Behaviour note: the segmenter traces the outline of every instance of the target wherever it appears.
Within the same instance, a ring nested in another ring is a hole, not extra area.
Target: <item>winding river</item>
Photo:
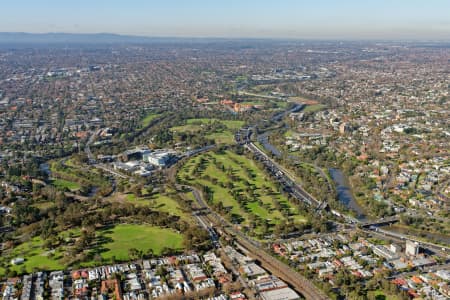
[[[356,218],[362,221],[366,219],[365,213],[363,208],[357,203],[352,194],[349,186],[348,181],[343,173],[339,169],[331,168],[330,167],[329,171],[332,178],[336,185],[337,194],[338,200],[348,208],[352,210],[357,214]]]

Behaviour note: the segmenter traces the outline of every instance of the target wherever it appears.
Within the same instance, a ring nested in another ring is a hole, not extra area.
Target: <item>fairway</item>
[[[212,152],[200,155],[188,161],[178,174],[178,178],[196,186],[206,186],[212,191],[212,201],[211,205],[216,206],[220,203],[226,209],[220,212],[230,219],[230,221],[239,223],[244,226],[251,225],[258,232],[263,223],[268,222],[272,225],[279,224],[281,220],[290,219],[296,222],[304,222],[305,220],[298,210],[285,196],[278,192],[277,188],[268,176],[253,161],[235,153],[230,151],[226,151],[220,154]]]
[[[110,241],[102,245],[102,249],[107,250],[101,254],[103,258],[110,259],[114,256],[117,260],[129,260],[128,251],[131,247],[146,252],[151,248],[156,255],[160,254],[163,248],[182,249],[182,235],[170,229],[167,229],[144,225],[137,225],[125,224],[123,225],[118,225],[111,229],[107,229],[99,231],[98,234],[105,239]]]

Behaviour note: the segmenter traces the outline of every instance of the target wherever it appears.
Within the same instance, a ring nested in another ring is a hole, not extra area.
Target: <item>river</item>
[[[339,169],[331,168],[329,170],[332,178],[336,185],[337,195],[339,201],[343,204],[349,209],[353,210],[356,214],[358,220],[363,221],[367,220],[364,209],[357,203],[352,194],[347,180],[343,173]],[[268,139],[270,132],[265,132],[257,137],[258,142],[268,151],[276,157],[280,158],[282,154],[279,149],[278,149],[269,142]],[[272,121],[280,121],[282,117],[290,113],[299,111],[304,108],[304,105],[297,105],[292,109],[283,113],[280,113],[272,117]],[[295,161],[298,160],[290,156],[288,157]]]
[[[366,220],[366,216],[363,208],[357,203],[352,194],[347,180],[343,173],[339,169],[331,168],[330,167],[329,171],[332,178],[336,185],[337,194],[338,200],[348,208],[354,211],[357,215],[357,219],[362,221]]]
[[[279,158],[281,157],[281,153],[276,147],[269,143],[268,138],[269,132],[265,132],[267,133],[262,134],[257,137],[258,142],[268,151],[274,155],[275,157]]]

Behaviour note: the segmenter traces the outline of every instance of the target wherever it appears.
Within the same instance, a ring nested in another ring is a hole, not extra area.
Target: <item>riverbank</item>
[[[329,168],[330,175],[336,186],[337,196],[338,200],[349,209],[356,213],[356,218],[361,221],[367,220],[366,212],[363,207],[358,204],[353,195],[348,181],[344,174],[339,169],[333,168]]]

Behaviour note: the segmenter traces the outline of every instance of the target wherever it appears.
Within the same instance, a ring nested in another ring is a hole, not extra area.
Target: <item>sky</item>
[[[191,37],[234,37],[275,38],[338,39],[415,39],[430,40],[435,39],[450,40],[450,0],[270,0],[98,0],[0,0],[0,32],[25,32],[38,33],[55,32],[78,33],[111,33],[150,36]]]

